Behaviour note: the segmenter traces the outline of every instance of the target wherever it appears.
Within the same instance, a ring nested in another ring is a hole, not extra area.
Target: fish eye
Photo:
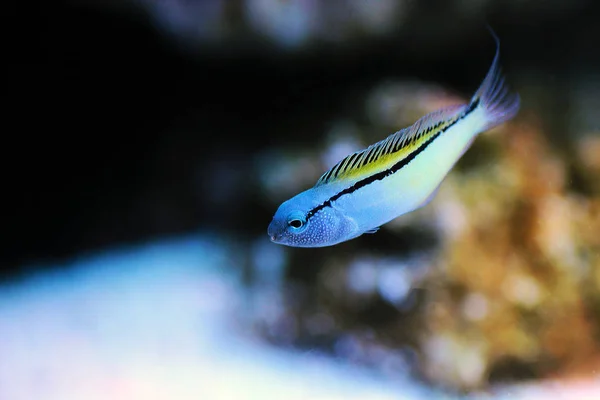
[[[287,224],[293,228],[297,229],[301,228],[304,224],[302,220],[298,219],[291,219]]]

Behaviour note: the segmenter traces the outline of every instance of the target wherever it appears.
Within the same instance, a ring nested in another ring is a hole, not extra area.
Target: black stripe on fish
[[[306,222],[319,211],[327,207],[330,207],[333,202],[339,199],[343,196],[349,194],[378,180],[381,180],[391,175],[400,170],[411,162],[443,133],[470,114],[479,105],[479,99],[475,99],[468,107],[458,118],[447,126],[443,128],[426,141],[420,146],[404,158],[386,170],[381,171],[355,183],[347,188],[330,197],[328,200],[310,210],[306,216]],[[431,129],[436,129],[436,127],[431,127]],[[364,157],[365,153],[362,154]]]
[[[376,162],[384,156],[396,153],[406,147],[411,146],[417,141],[443,127],[445,123],[451,126],[454,122],[448,114],[455,112],[456,106],[449,109],[441,110],[428,114],[417,121],[411,126],[401,130],[391,135],[385,139],[364,149],[347,156],[340,161],[322,175],[314,186],[322,185],[333,181],[342,175],[352,170],[359,170],[367,165]]]

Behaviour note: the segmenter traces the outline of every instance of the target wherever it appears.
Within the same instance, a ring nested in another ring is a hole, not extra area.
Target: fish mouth
[[[271,242],[278,244],[282,244],[282,236],[280,235],[276,235],[272,234],[274,235],[269,235]]]

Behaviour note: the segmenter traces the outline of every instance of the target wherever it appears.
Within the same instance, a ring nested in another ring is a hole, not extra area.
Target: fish
[[[492,29],[488,27],[496,43],[496,52],[491,65],[481,84],[468,103],[457,104],[429,113],[418,120],[411,126],[400,130],[363,150],[357,151],[343,158],[321,176],[313,187],[298,194],[281,204],[276,211],[267,229],[267,233],[273,243],[293,247],[313,248],[331,246],[354,239],[364,234],[374,234],[383,225],[403,215],[425,206],[435,197],[443,180],[468,149],[479,134],[512,119],[518,113],[521,101],[518,93],[509,90],[499,65],[500,41]]]

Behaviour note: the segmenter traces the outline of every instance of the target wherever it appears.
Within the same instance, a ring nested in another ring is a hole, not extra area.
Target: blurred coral
[[[305,309],[325,310],[334,320],[327,325],[331,343],[347,343],[331,349],[336,355],[382,368],[384,357],[368,349],[382,347],[387,354],[395,354],[399,349],[414,348],[417,354],[415,367],[432,382],[461,390],[470,390],[513,379],[593,375],[595,370],[579,366],[598,365],[600,346],[596,338],[600,323],[600,204],[600,135],[578,135],[572,151],[555,148],[533,115],[525,108],[516,120],[482,134],[451,173],[430,205],[387,224],[378,235],[349,242],[343,251],[340,247],[329,249],[324,258],[316,261],[318,296],[305,299]],[[342,145],[350,137],[354,147],[381,139],[368,134],[390,126],[407,126],[420,116],[437,108],[462,101],[458,97],[432,85],[387,82],[373,91],[367,102],[367,112],[374,127],[359,129],[353,124],[338,125],[331,148]],[[407,235],[431,229],[440,240],[425,251],[396,246],[385,235]],[[397,303],[388,295],[390,286],[377,283],[389,269],[403,271],[403,278],[395,283],[402,292]],[[571,185],[571,164],[576,164],[588,187],[583,194]],[[416,357],[401,351],[402,367],[388,373],[408,373]],[[366,257],[358,256],[377,240],[382,242],[383,249]],[[310,331],[300,328],[296,343],[310,342]],[[291,269],[306,269],[307,259],[303,258],[297,266],[292,259]],[[381,313],[384,322],[373,326],[373,317]],[[340,133],[339,126],[349,127],[347,136]],[[392,304],[394,311],[385,311],[385,303]],[[348,332],[353,332],[353,341],[347,342]],[[356,256],[349,255],[348,249],[356,249]],[[314,154],[313,165],[320,165]]]
[[[461,209],[464,228],[460,230],[444,230],[443,244],[437,264],[443,272],[435,277],[446,281],[445,285],[431,284],[428,292],[430,305],[449,309],[445,319],[435,312],[429,312],[428,321],[437,331],[446,331],[459,337],[474,336],[485,344],[485,370],[494,377],[505,378],[496,366],[509,357],[528,368],[533,376],[540,376],[592,360],[600,356],[600,349],[594,337],[598,326],[598,312],[593,306],[600,294],[595,276],[600,265],[598,238],[592,232],[600,232],[600,220],[597,209],[600,197],[585,197],[568,190],[567,161],[554,152],[539,128],[521,121],[501,127],[499,134],[482,135],[478,141],[488,142],[497,148],[496,155],[487,165],[452,174],[432,205],[440,215],[447,209],[446,202],[457,203]],[[474,292],[487,306],[485,316],[474,319],[462,313]],[[434,359],[424,369],[432,378],[447,381],[446,370],[437,370]],[[452,385],[469,386],[472,382],[453,378]],[[453,358],[457,369],[465,357],[456,353]],[[589,175],[596,173],[596,181],[600,180],[600,174],[590,168]],[[460,296],[452,296],[451,291],[460,288]]]

